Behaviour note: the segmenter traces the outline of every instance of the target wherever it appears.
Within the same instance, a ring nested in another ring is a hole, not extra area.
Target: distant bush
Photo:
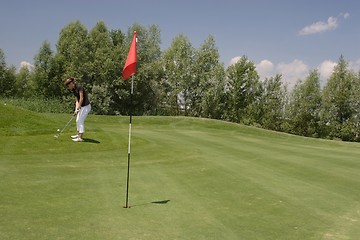
[[[43,113],[67,113],[72,112],[74,104],[66,99],[45,98],[37,97],[33,97],[29,98],[0,98],[0,101],[4,103],[10,104],[29,110],[36,112]]]

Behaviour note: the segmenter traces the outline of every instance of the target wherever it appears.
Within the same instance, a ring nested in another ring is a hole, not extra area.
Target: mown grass
[[[69,137],[74,131],[74,122],[57,141],[52,136],[69,120],[70,114],[39,114],[0,103],[0,179],[0,239],[360,239],[360,151],[359,144],[306,138],[211,120],[176,117],[134,117],[133,124],[130,187],[130,209],[123,208],[125,201],[128,128],[128,118],[90,115],[87,121],[86,143],[73,143]]]

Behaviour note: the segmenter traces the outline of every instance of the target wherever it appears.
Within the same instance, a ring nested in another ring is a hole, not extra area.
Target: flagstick
[[[133,88],[133,74],[132,76],[131,86],[130,99],[130,113],[129,130],[128,148],[128,161],[127,176],[127,180],[126,197],[126,203],[125,208],[129,208],[129,203],[128,205],[129,199],[129,189],[130,171],[130,154],[131,138],[132,120],[132,106]]]

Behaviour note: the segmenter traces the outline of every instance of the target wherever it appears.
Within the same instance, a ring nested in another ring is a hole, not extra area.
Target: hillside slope
[[[43,134],[49,133],[54,130],[54,121],[46,117],[46,115],[37,113],[21,108],[8,104],[0,102],[0,135],[20,135]]]

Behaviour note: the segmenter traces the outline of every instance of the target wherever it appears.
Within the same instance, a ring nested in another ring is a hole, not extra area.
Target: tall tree
[[[241,122],[247,124],[252,124],[256,118],[256,114],[255,110],[252,105],[260,95],[260,86],[259,77],[256,71],[255,64],[249,60],[247,56],[242,56],[239,61],[232,65],[227,68],[227,92],[229,101],[229,105],[227,108],[227,116],[228,120],[235,122]]]
[[[256,105],[254,107],[254,112],[259,113],[261,112],[261,114],[256,116],[261,120],[257,122],[264,128],[277,131],[282,131],[282,124],[284,120],[284,109],[285,103],[286,89],[282,83],[282,76],[278,74],[274,77],[268,78],[263,81],[262,85],[262,89],[261,94],[260,101],[256,101]],[[261,111],[259,112],[259,108]]]
[[[224,75],[222,71],[223,67],[220,63],[219,58],[219,54],[214,37],[210,35],[199,48],[195,51],[194,60],[194,74],[193,81],[190,82],[192,91],[189,93],[190,103],[190,114],[193,116],[207,116],[211,112],[208,105],[213,105],[211,99],[218,95],[218,89],[219,85],[223,85],[224,81]],[[222,88],[224,91],[224,86]]]
[[[69,76],[73,76],[83,81],[83,84],[86,84],[92,77],[88,75],[91,73],[89,64],[92,57],[90,50],[88,31],[84,25],[78,20],[70,23],[61,30],[59,38],[57,45],[57,54],[61,55],[61,58],[63,62],[64,68],[64,73],[63,79]]]
[[[323,107],[321,113],[322,122],[327,126],[327,131],[330,138],[339,138],[344,140],[348,140],[351,134],[347,126],[348,122],[351,118],[355,110],[352,106],[351,101],[351,96],[353,88],[354,77],[351,73],[348,68],[348,64],[342,55],[339,59],[338,64],[334,68],[333,72],[323,91],[323,99],[322,97]]]
[[[352,117],[349,123],[350,127],[352,136],[351,140],[359,142],[360,140],[360,90],[360,69],[357,74],[354,74],[354,81],[352,87],[353,87],[351,97],[351,108],[355,110],[354,111],[352,115]]]
[[[206,89],[204,89],[201,102],[201,117],[204,117],[216,119],[226,119],[225,114],[225,109],[227,105],[226,85],[225,78],[225,68],[221,65],[217,65],[212,71],[212,78],[210,79]]]
[[[2,49],[0,49],[0,96],[6,95],[5,94],[7,87],[6,70],[6,64],[5,55]]]
[[[168,113],[173,115],[177,115],[181,113],[182,110],[185,115],[188,115],[188,112],[190,104],[190,98],[189,98],[191,90],[191,83],[193,80],[193,72],[194,54],[194,50],[188,38],[183,35],[178,35],[172,42],[170,48],[165,51],[164,56],[164,70],[165,74],[164,78],[165,92],[166,99],[164,99],[164,104],[166,108],[171,109]]]
[[[16,75],[16,81],[15,86],[16,92],[16,96],[21,97],[30,97],[36,94],[34,93],[35,88],[33,80],[33,75],[31,71],[28,66],[22,66],[19,71]]]
[[[62,95],[63,91],[63,85],[61,80],[61,76],[59,77],[57,72],[55,68],[56,64],[55,63],[54,54],[48,41],[44,41],[42,45],[39,50],[38,54],[34,58],[34,71],[33,78],[35,91],[36,95],[39,95],[45,97],[57,97]]]
[[[321,99],[320,76],[318,70],[314,70],[309,73],[309,75],[304,82],[299,81],[295,86],[293,90],[290,98],[289,109],[289,116],[291,127],[291,133],[309,137],[321,137],[320,120]]]
[[[110,33],[110,40],[112,44],[112,50],[110,54],[110,58],[113,59],[111,70],[111,75],[114,76],[110,79],[108,79],[109,84],[108,87],[108,91],[111,98],[110,101],[110,106],[111,114],[123,114],[127,113],[127,103],[123,100],[130,95],[129,94],[125,87],[126,85],[122,77],[122,72],[126,57],[127,53],[125,49],[125,34],[120,30],[110,30],[109,35]]]
[[[14,95],[16,91],[15,87],[16,71],[15,67],[13,66],[9,68],[7,67],[6,62],[6,58],[4,53],[1,48],[0,51],[0,96],[6,96],[6,97]]]
[[[89,71],[87,75],[89,77],[85,82],[86,87],[90,92],[90,97],[93,103],[93,112],[100,114],[106,114],[113,113],[110,107],[112,102],[112,98],[110,92],[111,84],[112,80],[116,77],[114,73],[115,65],[116,65],[115,61],[112,57],[112,52],[114,47],[111,40],[110,33],[103,21],[100,21],[91,29],[88,35],[89,45],[89,62],[85,62],[83,67],[87,67]]]
[[[93,85],[100,85],[105,82],[110,78],[114,76],[108,76],[113,67],[113,59],[110,58],[113,48],[110,36],[110,33],[107,28],[104,22],[101,21],[96,23],[96,25],[90,30],[88,35],[89,47],[89,60],[88,64],[90,67],[90,71],[89,76],[92,76],[89,80],[88,84]]]

